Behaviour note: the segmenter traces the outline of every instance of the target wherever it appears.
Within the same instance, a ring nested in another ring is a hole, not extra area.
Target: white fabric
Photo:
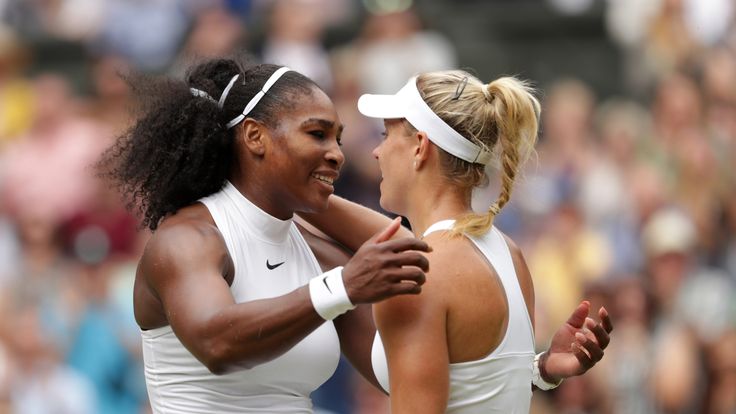
[[[422,98],[416,86],[416,77],[412,77],[395,95],[379,95],[365,94],[360,97],[358,103],[358,109],[363,115],[374,118],[393,119],[404,118],[418,130],[425,132],[430,140],[442,149],[455,156],[471,163],[488,164],[492,158],[492,153],[477,145],[460,134],[441,119],[438,115],[433,112]]]
[[[534,354],[533,329],[524,298],[519,284],[511,255],[503,235],[494,227],[482,237],[469,237],[492,265],[501,280],[508,301],[509,321],[505,336],[497,348],[484,358],[474,361],[450,364],[450,386],[447,413],[465,414],[480,413],[528,414],[530,408],[532,373]],[[388,391],[389,383],[387,363],[381,339],[377,332],[372,349],[372,363],[374,372],[381,386]],[[424,236],[436,231],[448,230],[452,228],[454,220],[446,220],[434,224],[427,229]]]
[[[342,273],[343,266],[339,266],[310,280],[309,284],[310,298],[317,313],[325,320],[331,320],[344,313],[355,308],[350,299],[345,288]]]
[[[339,341],[332,322],[326,322],[290,350],[278,358],[250,369],[219,376],[211,374],[179,341],[169,326],[142,332],[145,376],[151,405],[155,413],[313,413],[310,394],[332,375],[337,366],[340,354]],[[292,220],[283,221],[270,216],[249,201],[231,184],[227,183],[222,191],[200,200],[209,210],[224,239],[235,267],[235,276],[230,290],[236,302],[240,303],[265,298],[280,296],[308,283],[310,279],[321,272],[317,261]]]
[[[238,78],[240,74],[235,74],[231,79],[226,87],[223,91],[218,101],[218,107],[223,108],[226,99],[235,82]]]
[[[230,121],[226,126],[228,129],[238,124],[251,112],[277,80],[287,72],[291,70],[289,67],[281,67],[273,73],[265,83],[259,92],[248,102],[240,115]]]

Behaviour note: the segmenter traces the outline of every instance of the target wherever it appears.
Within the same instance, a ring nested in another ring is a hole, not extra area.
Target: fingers
[[[425,271],[425,272],[429,270],[429,261],[427,257],[415,251],[406,251],[399,253],[395,254],[393,258],[390,260],[390,264],[397,267],[408,266],[414,266],[419,268]]]
[[[407,281],[403,281],[395,284],[392,292],[394,295],[409,294],[420,294],[422,289],[420,284]]]
[[[572,353],[578,360],[582,369],[581,373],[583,373],[590,369],[594,364],[590,357],[583,347],[577,341],[571,344]]]
[[[575,334],[577,344],[582,346],[587,352],[593,364],[597,363],[599,361],[603,358],[604,353],[602,349],[595,342],[590,340],[582,333],[579,332]]]
[[[380,232],[374,236],[373,241],[376,243],[380,243],[391,239],[397,232],[401,225],[401,217],[396,217],[391,223],[390,225]]]
[[[600,324],[596,323],[592,318],[586,318],[585,326],[594,336],[595,342],[599,345],[601,349],[605,349],[610,342],[610,338],[604,327]]]
[[[428,252],[432,251],[431,247],[424,241],[417,238],[411,237],[407,237],[398,239],[386,241],[381,244],[382,248],[383,248],[396,253],[408,250],[414,250]]]
[[[568,324],[578,329],[582,328],[590,309],[590,303],[587,301],[582,301],[567,320],[567,324]]]
[[[613,328],[613,325],[607,310],[606,311],[605,307],[601,307],[598,312],[602,324],[604,329],[608,333],[612,332]]]
[[[391,276],[390,280],[395,283],[412,283],[420,286],[426,282],[426,275],[421,269],[414,267],[404,267],[396,270]]]

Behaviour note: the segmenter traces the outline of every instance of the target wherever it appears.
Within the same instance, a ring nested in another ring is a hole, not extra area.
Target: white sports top
[[[338,363],[340,353],[339,342],[333,323],[327,321],[282,356],[253,368],[218,376],[214,375],[183,346],[169,326],[142,331],[145,378],[153,413],[313,413],[310,394],[333,374]],[[281,221],[267,214],[244,197],[231,183],[227,182],[223,190],[200,200],[209,210],[224,239],[234,264],[235,274],[230,290],[237,303],[283,295],[305,284],[321,272],[317,261],[292,220]]]
[[[533,329],[508,246],[502,234],[494,227],[481,237],[469,237],[493,266],[500,278],[508,301],[509,320],[505,336],[496,349],[484,358],[474,361],[450,364],[449,370],[450,386],[447,413],[487,413],[525,414],[529,413],[532,390],[532,367],[534,356]],[[380,336],[377,332],[372,349],[372,363],[374,372],[381,386],[388,391],[389,387],[388,366]],[[424,236],[436,231],[452,229],[453,220],[446,220],[435,223],[425,231]]]

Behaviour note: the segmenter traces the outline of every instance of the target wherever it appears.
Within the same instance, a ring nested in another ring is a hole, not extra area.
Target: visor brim
[[[400,98],[396,95],[386,95],[364,94],[358,100],[358,111],[365,116],[373,118],[390,119],[398,119],[406,117],[406,113],[405,106]]]

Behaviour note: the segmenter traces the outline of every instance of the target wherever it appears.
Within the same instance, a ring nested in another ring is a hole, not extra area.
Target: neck
[[[292,219],[294,211],[283,208],[283,204],[275,201],[273,195],[273,190],[272,186],[263,184],[269,181],[259,179],[253,174],[250,175],[246,174],[239,173],[235,174],[231,174],[230,181],[241,194],[260,209],[277,219],[284,220]],[[243,177],[249,177],[249,179],[243,179]]]
[[[453,186],[445,184],[446,185],[433,185],[417,186],[417,196],[412,198],[414,200],[407,210],[406,216],[411,224],[412,230],[417,237],[421,237],[429,226],[441,220],[454,219],[471,211],[470,195],[460,194]]]

